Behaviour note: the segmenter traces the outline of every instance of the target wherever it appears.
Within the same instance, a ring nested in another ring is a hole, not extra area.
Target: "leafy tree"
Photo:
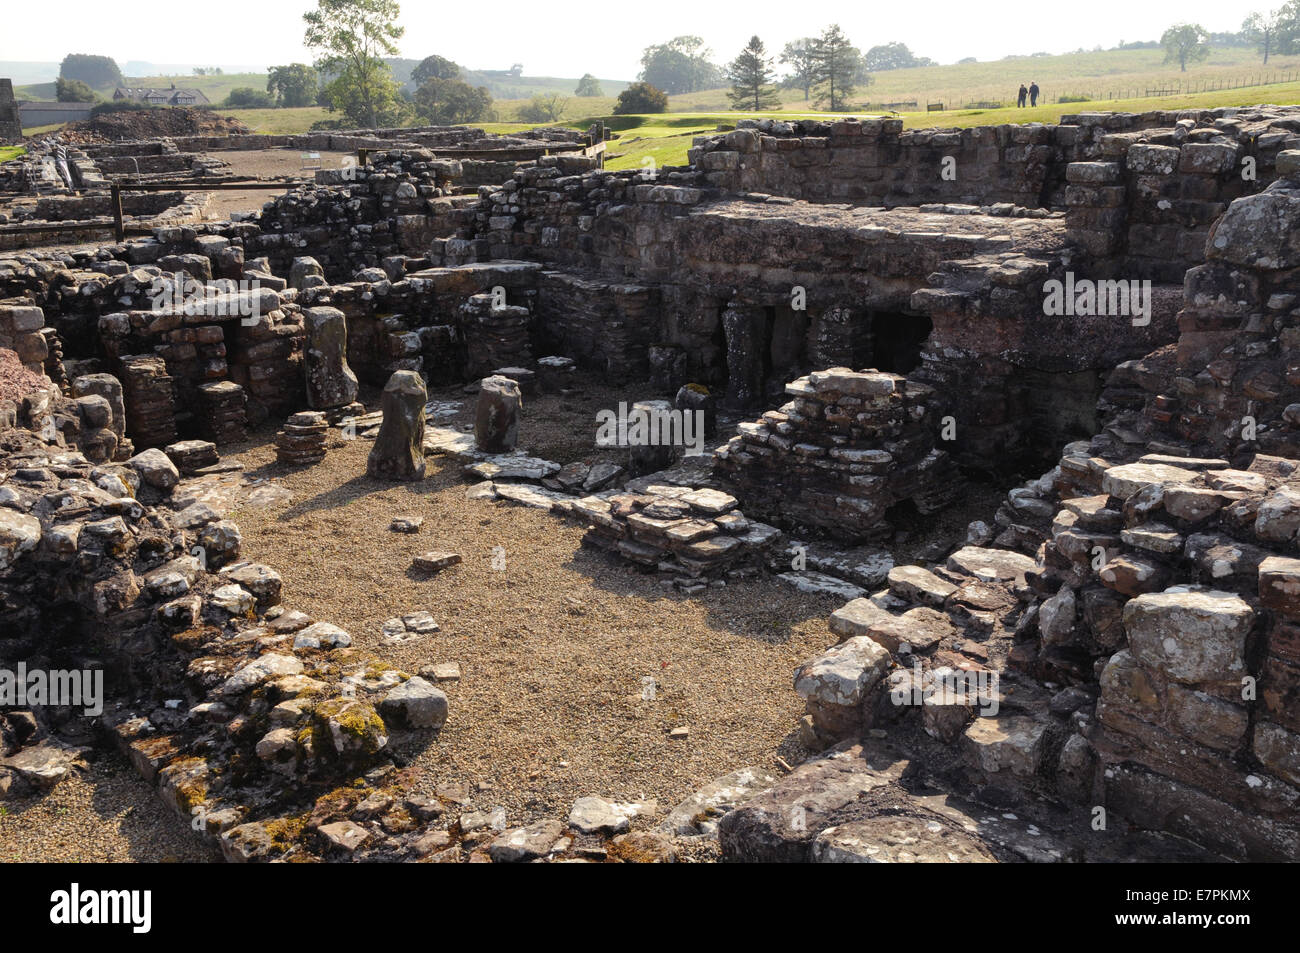
[[[275,106],[275,102],[269,93],[250,87],[240,87],[232,89],[223,105],[232,108],[270,108]]]
[[[1268,13],[1258,12],[1251,13],[1243,22],[1241,28],[1241,34],[1249,42],[1257,45],[1263,57],[1263,64],[1266,65],[1276,43],[1276,31],[1278,16],[1278,11],[1273,11]]]
[[[307,27],[304,37],[304,46],[322,53],[318,66],[337,76],[328,86],[331,106],[341,110],[349,120],[372,128],[382,124],[384,116],[401,112],[401,102],[398,98],[390,67],[381,59],[381,54],[395,55],[398,51],[395,41],[403,35],[405,29],[396,23],[401,10],[396,0],[317,0],[317,8],[304,14]]]
[[[365,72],[357,71],[349,64],[321,89],[319,100],[328,110],[342,112],[347,126],[353,128],[363,127],[368,128],[400,126],[408,118],[409,108],[401,97],[398,84],[385,71],[372,64]]]
[[[1293,0],[1270,12],[1254,12],[1243,22],[1240,36],[1246,43],[1255,45],[1263,57],[1263,63],[1267,64],[1270,56],[1274,54],[1290,55],[1300,51],[1300,2]]]
[[[1274,53],[1281,55],[1289,55],[1300,52],[1300,0],[1290,0],[1272,14],[1275,19]]]
[[[545,94],[540,93],[533,96],[528,103],[519,108],[519,118],[526,122],[555,122],[560,120],[569,102],[568,98],[555,93]]]
[[[436,125],[452,125],[485,120],[492,108],[492,98],[486,87],[474,87],[462,80],[430,78],[415,93],[413,99],[416,114],[424,121]]]
[[[771,84],[774,77],[771,58],[767,56],[764,44],[755,34],[737,57],[727,66],[727,77],[733,87],[727,94],[733,109],[751,109],[757,111],[779,106],[780,102],[777,92]]]
[[[892,42],[871,47],[863,56],[864,69],[873,72],[886,71],[896,69],[935,65],[934,61],[928,58],[915,56],[906,45],[900,42]]]
[[[957,61],[957,64],[960,65],[969,64],[978,62],[977,58],[973,56],[965,57]]]
[[[1165,63],[1176,61],[1180,64],[1180,71],[1186,71],[1188,61],[1197,62],[1205,60],[1211,54],[1206,31],[1198,24],[1176,24],[1165,31],[1161,38],[1161,44],[1166,52]]]
[[[661,113],[666,111],[668,106],[668,98],[665,92],[645,82],[638,82],[630,85],[620,93],[612,112],[616,115],[652,113]]]
[[[689,93],[722,85],[723,78],[721,69],[710,61],[712,52],[704,46],[702,38],[695,36],[679,36],[666,43],[648,47],[643,51],[641,72],[638,79],[670,94]]]
[[[283,66],[270,67],[266,90],[274,96],[278,105],[289,107],[301,107],[310,105],[315,101],[319,83],[319,77],[317,71],[306,64],[295,63]]]
[[[411,82],[417,89],[430,79],[452,80],[461,78],[461,71],[459,66],[452,61],[437,55],[431,55],[422,60],[411,72]]]
[[[817,106],[825,104],[830,111],[840,111],[846,108],[848,98],[854,93],[853,78],[858,71],[861,58],[859,50],[853,46],[838,24],[832,24],[817,38],[814,48],[814,79],[818,94],[816,101]]]
[[[779,61],[791,68],[791,72],[788,78],[790,85],[803,90],[805,102],[810,98],[810,92],[815,82],[814,78],[816,61],[815,52],[816,38],[803,38],[786,43]]]
[[[61,63],[60,76],[66,79],[80,80],[93,88],[100,88],[123,85],[124,81],[121,71],[115,61],[109,56],[85,54],[68,54]]]
[[[604,95],[598,80],[590,73],[586,73],[581,78],[574,94],[579,97],[599,97]]]
[[[60,102],[96,102],[98,98],[95,92],[84,81],[59,77],[56,81],[56,99]]]

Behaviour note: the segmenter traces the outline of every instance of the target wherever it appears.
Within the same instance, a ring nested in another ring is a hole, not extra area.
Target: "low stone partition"
[[[780,538],[779,529],[744,517],[734,497],[716,490],[652,484],[642,492],[585,497],[573,503],[568,512],[590,526],[583,540],[584,544],[615,552],[623,559],[663,574],[668,583],[688,593],[702,590],[707,586],[757,573]]]
[[[741,424],[738,435],[715,453],[715,474],[733,489],[750,512],[783,525],[815,527],[835,537],[854,540],[883,538],[893,531],[888,519],[889,508],[909,500],[922,515],[943,508],[960,490],[960,478],[947,452],[935,446],[942,425],[932,410],[933,389],[888,373],[833,368],[796,379],[785,391],[795,399],[753,423]]]

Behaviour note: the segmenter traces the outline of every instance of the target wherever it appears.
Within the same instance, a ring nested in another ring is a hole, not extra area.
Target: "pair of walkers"
[[[1030,106],[1036,106],[1038,98],[1040,94],[1040,90],[1035,81],[1027,88],[1022,84],[1019,89],[1018,94],[1017,106],[1023,108],[1026,104],[1026,99],[1028,98]]]

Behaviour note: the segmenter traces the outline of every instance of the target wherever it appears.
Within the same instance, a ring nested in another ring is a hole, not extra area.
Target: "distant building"
[[[90,118],[94,103],[86,102],[24,101],[20,101],[17,106],[23,127],[32,128],[55,124],[85,120]]]
[[[132,87],[117,87],[113,94],[113,100],[138,102],[154,106],[195,106],[210,105],[209,100],[200,90],[192,88],[178,88],[173,86],[169,88]]]

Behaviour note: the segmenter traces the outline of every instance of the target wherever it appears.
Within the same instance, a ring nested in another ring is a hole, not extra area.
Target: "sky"
[[[1089,0],[1084,4],[1027,0],[926,0],[897,4],[826,2],[822,0],[691,3],[634,0],[586,4],[507,0],[490,3],[425,2],[402,2],[400,56],[418,59],[435,52],[472,69],[504,69],[521,62],[527,75],[573,77],[589,72],[606,79],[635,79],[643,47],[683,34],[701,35],[720,63],[732,59],[753,33],[761,36],[770,51],[778,51],[786,41],[815,33],[837,22],[860,50],[891,41],[905,42],[915,53],[947,64],[968,56],[989,60],[1013,54],[1058,53],[1127,41],[1155,39],[1176,20],[1195,22],[1213,32],[1236,30],[1251,11],[1279,4],[1232,0],[1180,0],[1177,6],[1140,0]],[[69,52],[107,54],[123,65],[128,61],[255,68],[313,58],[302,46],[302,14],[315,0],[224,0],[219,4],[151,4],[144,8],[158,15],[107,13],[103,0],[60,0],[57,28],[52,28],[48,10],[38,3],[6,3],[0,61],[59,61]]]

